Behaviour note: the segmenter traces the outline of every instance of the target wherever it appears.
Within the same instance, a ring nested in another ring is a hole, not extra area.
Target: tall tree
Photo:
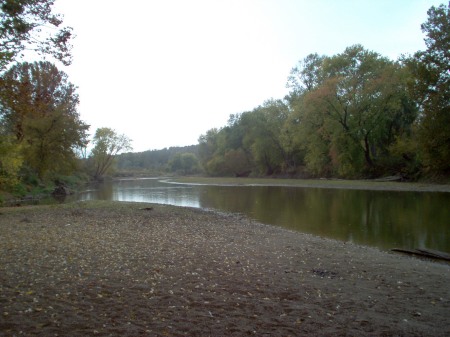
[[[75,86],[69,82],[66,74],[58,70],[55,65],[48,62],[35,62],[18,64],[10,68],[3,76],[0,81],[0,118],[3,132],[7,135],[13,135],[21,147],[25,162],[30,167],[42,178],[48,172],[66,172],[74,168],[76,161],[76,148],[85,146],[87,142],[86,135],[89,126],[80,120],[77,108],[79,101]]]
[[[388,148],[401,128],[411,124],[415,117],[415,110],[406,94],[406,78],[400,66],[374,52],[368,51],[358,44],[346,49],[344,53],[331,57],[323,58],[319,72],[321,77],[321,81],[315,81],[317,84],[304,92],[304,97],[297,113],[304,127],[311,128],[318,132],[312,137],[304,140],[308,143],[308,151],[307,158],[317,160],[317,147],[322,149],[318,152],[323,153],[324,146],[328,149],[328,153],[324,154],[338,173],[343,176],[354,176],[362,172],[371,173],[376,173],[382,159],[388,152]],[[310,137],[312,132],[305,132],[304,135]]]
[[[25,49],[30,50],[34,50],[40,54],[51,55],[66,65],[71,64],[71,47],[70,43],[72,36],[72,28],[68,27],[61,27],[63,21],[61,15],[55,14],[51,11],[55,0],[0,0],[0,72],[4,70],[11,62],[17,59]]]
[[[450,65],[450,6],[441,5],[437,7],[431,7],[428,12],[428,20],[421,27],[426,36],[425,41],[427,49],[416,53],[412,59],[406,60],[415,76],[415,80],[412,85],[413,93],[420,104],[420,119],[419,128],[420,142],[423,149],[424,163],[431,172],[439,174],[450,174],[450,168]]]
[[[132,149],[131,144],[131,140],[126,136],[122,134],[117,134],[112,128],[98,128],[95,133],[93,140],[94,147],[92,150],[90,158],[93,165],[93,175],[95,179],[101,179],[108,171],[111,167],[114,161],[114,157],[122,151],[127,151]]]

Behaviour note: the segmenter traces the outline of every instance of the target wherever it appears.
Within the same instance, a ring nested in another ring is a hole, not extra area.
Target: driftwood
[[[450,254],[443,252],[435,250],[427,249],[410,249],[394,248],[390,250],[392,251],[402,253],[415,256],[429,258],[433,259],[444,260],[450,262]]]

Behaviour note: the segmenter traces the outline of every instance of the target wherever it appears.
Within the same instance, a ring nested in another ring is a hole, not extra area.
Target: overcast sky
[[[91,125],[91,135],[100,127],[110,127],[132,139],[134,152],[196,144],[199,136],[214,127],[226,126],[229,115],[251,110],[271,98],[282,98],[287,94],[286,81],[292,66],[312,52],[330,56],[343,52],[346,47],[357,44],[395,60],[402,54],[425,49],[420,24],[426,21],[428,9],[446,1],[420,0],[162,0],[56,0],[55,11],[64,15],[66,25],[72,26],[77,37],[74,41],[73,64],[69,67],[61,67],[69,76],[70,81],[79,87],[81,119]]]

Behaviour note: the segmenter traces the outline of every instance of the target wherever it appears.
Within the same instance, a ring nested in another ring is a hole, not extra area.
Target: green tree
[[[288,105],[284,101],[271,99],[253,110],[230,116],[227,126],[219,130],[213,129],[199,139],[199,152],[202,164],[208,174],[218,176],[243,176],[251,173],[267,175],[282,173],[292,173],[295,169],[298,151],[293,145],[293,135],[288,131],[287,124],[290,113]]]
[[[15,186],[19,181],[19,171],[21,167],[23,162],[23,158],[20,149],[20,145],[18,145],[14,138],[2,135],[0,138],[0,190],[9,190]]]
[[[292,147],[296,149],[301,155],[300,163],[305,166],[307,172],[315,176],[330,176],[334,173],[331,163],[330,151],[331,143],[327,132],[327,128],[324,127],[324,120],[322,114],[316,112],[322,109],[319,102],[309,102],[310,97],[306,94],[310,91],[304,91],[300,94],[297,92],[289,96],[291,113],[287,125],[288,132],[292,135]]]
[[[198,149],[199,159],[200,163],[204,169],[209,175],[212,172],[208,172],[207,166],[209,161],[212,159],[217,148],[217,141],[219,130],[215,128],[208,130],[205,134],[200,136],[198,140]]]
[[[194,153],[178,153],[168,162],[169,169],[173,172],[178,172],[185,175],[190,174],[199,173],[199,161]]]
[[[25,164],[32,169],[43,179],[47,172],[55,173],[68,173],[76,167],[76,149],[87,145],[87,125],[80,120],[77,108],[79,101],[75,86],[69,82],[66,74],[58,70],[55,65],[48,62],[37,62],[33,63],[24,63],[15,65],[5,72],[0,81],[0,119],[4,135],[13,135],[20,146]]]
[[[289,134],[286,132],[285,128],[289,115],[289,111],[288,107],[283,101],[270,99],[266,101],[263,105],[256,108],[251,112],[246,113],[241,116],[241,123],[246,125],[246,136],[244,140],[244,144],[251,149],[253,158],[261,173],[268,175],[285,172],[292,166],[292,157]]]
[[[98,128],[95,133],[93,140],[94,147],[91,152],[90,159],[92,166],[92,174],[95,179],[100,179],[111,169],[115,156],[122,151],[128,151],[132,149],[131,144],[131,140],[126,136],[122,134],[117,134],[112,128]]]
[[[325,56],[321,56],[316,53],[307,56],[301,61],[292,69],[288,78],[287,87],[291,89],[291,93],[290,94],[291,98],[303,93],[306,91],[310,91],[318,87],[323,81],[322,67]]]
[[[304,141],[307,145],[306,160],[313,160],[317,163],[331,164],[335,172],[342,176],[350,177],[359,175],[363,172],[371,174],[379,174],[383,158],[389,155],[389,147],[395,140],[396,135],[409,128],[416,116],[416,111],[406,92],[407,74],[401,66],[373,52],[365,50],[361,45],[348,47],[342,54],[323,58],[319,69],[316,62],[313,70],[316,75],[312,77],[321,79],[313,81],[314,85],[305,85],[304,96],[297,107],[296,118],[301,121],[303,130]]]
[[[71,47],[70,43],[72,36],[72,28],[68,27],[61,27],[62,23],[62,15],[52,13],[53,0],[0,0],[0,72],[4,70],[12,62],[25,50],[33,50],[41,54],[51,55],[66,65],[71,64]]]
[[[450,6],[441,5],[437,7],[431,7],[428,12],[428,20],[421,27],[426,36],[425,41],[427,49],[416,53],[413,58],[406,61],[414,75],[415,79],[411,86],[413,94],[420,104],[420,116],[418,129],[420,145],[423,151],[424,164],[430,172],[438,174],[450,174],[450,168],[450,62]]]
[[[228,136],[231,128],[228,126],[219,130],[215,128],[208,130],[206,134],[199,137],[199,150],[198,150],[200,162],[204,170],[208,175],[217,176],[225,176],[234,175],[233,171],[226,162],[225,156],[226,152],[230,149],[228,140]]]

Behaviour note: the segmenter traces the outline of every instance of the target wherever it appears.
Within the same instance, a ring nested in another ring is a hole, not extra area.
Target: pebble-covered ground
[[[112,202],[84,202],[55,206],[32,206],[0,209],[0,336],[332,336],[450,336],[450,265],[420,260],[259,224],[239,216],[171,206]]]

